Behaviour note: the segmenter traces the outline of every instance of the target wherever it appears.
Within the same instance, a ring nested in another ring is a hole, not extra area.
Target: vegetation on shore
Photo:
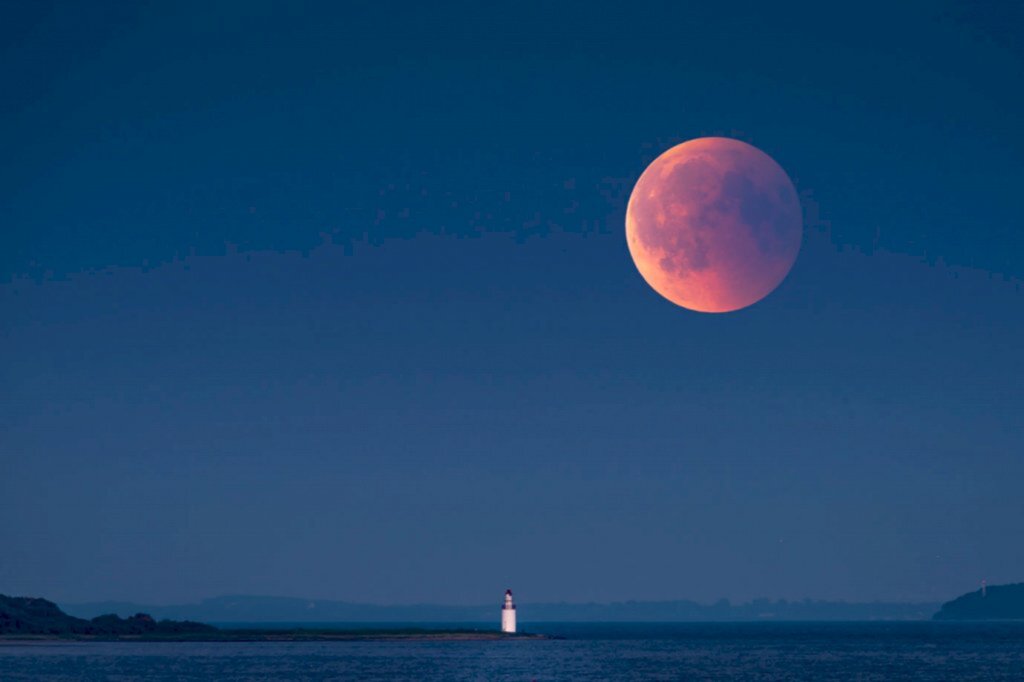
[[[107,637],[132,636],[176,636],[215,633],[217,628],[201,623],[189,621],[156,620],[144,613],[139,613],[126,619],[112,614],[104,615],[88,620],[67,615],[54,603],[45,599],[28,597],[15,597],[0,595],[0,635],[11,635]]]

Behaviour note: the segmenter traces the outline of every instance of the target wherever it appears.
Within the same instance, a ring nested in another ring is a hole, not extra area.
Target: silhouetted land
[[[506,638],[510,636],[496,631],[474,630],[434,630],[413,628],[391,629],[300,629],[278,630],[250,629],[223,629],[193,621],[156,620],[147,614],[139,613],[125,619],[113,614],[99,616],[88,620],[67,615],[54,603],[41,598],[0,596],[0,639],[75,639],[162,641],[286,641],[415,639],[420,640],[481,640]],[[513,635],[524,638],[538,637],[533,635]]]
[[[101,637],[140,636],[167,636],[190,635],[217,632],[215,627],[190,621],[155,620],[147,614],[139,613],[125,619],[113,614],[99,616],[88,620],[67,615],[54,603],[42,598],[0,596],[0,635],[44,635]]]
[[[1024,620],[1024,583],[987,587],[983,594],[981,589],[963,595],[942,605],[941,609],[934,616],[934,620]]]
[[[522,622],[662,622],[815,621],[929,620],[939,608],[941,603],[886,602],[858,603],[806,599],[793,601],[760,599],[742,603],[732,603],[723,599],[709,605],[687,600],[661,601],[631,601],[607,603],[519,603]],[[150,613],[159,618],[184,619],[215,623],[303,623],[497,623],[499,604],[495,602],[471,606],[429,604],[385,606],[319,599],[315,600],[283,597],[234,595],[209,598],[197,603],[172,605],[146,605],[122,602],[62,604],[65,611],[80,617],[91,617],[105,613],[132,614],[138,612]]]

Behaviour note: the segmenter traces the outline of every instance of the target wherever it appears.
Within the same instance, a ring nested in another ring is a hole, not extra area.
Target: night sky
[[[57,4],[30,0],[0,3],[0,591],[73,602],[115,598],[162,604],[238,592],[379,602],[494,603],[511,586],[521,601],[786,598],[944,600],[979,585],[1024,580],[1024,241],[1020,209],[1024,167],[1024,11],[1017,3],[750,4],[690,3],[446,3],[153,2]],[[664,300],[643,281],[629,257],[623,226],[628,193],[648,162],[670,146],[705,134],[738,138],[767,152],[791,175],[804,211],[804,240],[794,268],[776,292],[750,308],[720,316],[687,311]]]

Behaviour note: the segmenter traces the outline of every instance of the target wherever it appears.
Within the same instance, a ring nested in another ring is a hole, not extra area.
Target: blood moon
[[[677,305],[700,312],[728,312],[745,308],[764,298],[782,282],[794,263],[800,247],[802,235],[801,209],[796,191],[785,171],[769,156],[751,145],[731,138],[707,137],[687,141],[664,152],[647,167],[631,192],[626,215],[626,237],[631,256],[644,279],[657,292]]]

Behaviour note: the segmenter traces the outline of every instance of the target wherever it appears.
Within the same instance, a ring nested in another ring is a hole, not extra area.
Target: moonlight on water
[[[801,209],[796,191],[785,171],[767,154],[744,142],[730,138],[708,137],[687,141],[664,152],[647,167],[631,192],[626,215],[626,232],[629,251],[641,275],[654,290],[677,305],[700,312],[730,312],[750,306],[768,295],[781,283],[795,262],[802,239]]]

